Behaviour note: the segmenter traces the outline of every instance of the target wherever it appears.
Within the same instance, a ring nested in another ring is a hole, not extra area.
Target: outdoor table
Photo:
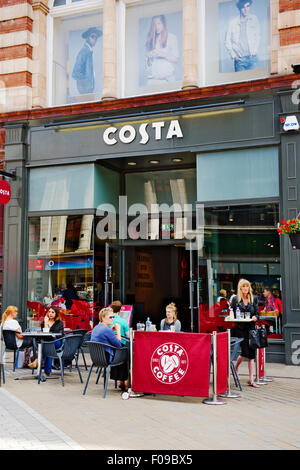
[[[38,346],[37,358],[38,360],[37,374],[27,375],[22,376],[20,377],[16,377],[15,380],[20,380],[24,379],[33,378],[35,379],[39,377],[39,375],[42,365],[42,345],[44,341],[49,341],[53,340],[57,337],[58,338],[63,335],[60,333],[54,333],[39,331],[32,331],[28,332],[21,332],[22,336],[26,337],[30,337],[36,339]]]
[[[228,315],[225,319],[225,322],[235,322],[244,323],[248,323],[254,321],[251,318],[247,319],[239,319],[233,318],[229,316]]]

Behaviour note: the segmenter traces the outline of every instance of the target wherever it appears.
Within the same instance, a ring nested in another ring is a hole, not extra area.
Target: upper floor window
[[[56,105],[92,101],[101,99],[102,89],[102,16],[101,1],[85,0],[54,0],[53,6],[52,25],[50,37],[52,44],[52,58],[50,66],[52,71],[50,75],[52,81],[51,85],[52,103]]]
[[[125,95],[129,96],[155,92],[168,91],[181,88],[182,78],[182,0],[163,0],[155,1],[151,0],[128,4],[126,10],[125,65]]]
[[[266,77],[269,72],[271,30],[270,23],[270,0],[199,0],[200,30],[205,30],[205,34],[200,34],[199,51],[199,64],[203,64],[199,68],[202,74],[202,83],[206,85],[213,85],[254,79]]]

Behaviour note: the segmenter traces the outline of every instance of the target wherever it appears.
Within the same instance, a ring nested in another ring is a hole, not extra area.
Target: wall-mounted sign
[[[299,130],[299,123],[297,117],[293,115],[294,116],[287,116],[285,120],[284,121],[284,125],[283,127],[284,131],[297,130]]]
[[[0,180],[0,204],[6,204],[10,201],[11,197],[11,190],[10,186],[8,182],[4,180]]]
[[[164,138],[168,140],[172,139],[174,137],[183,138],[183,134],[178,120],[171,120],[170,122],[160,121],[149,123],[143,123],[137,128],[132,125],[124,125],[119,129],[112,126],[104,130],[103,137],[103,141],[108,145],[114,145],[119,141],[125,144],[131,144],[139,135],[139,143],[144,145],[148,142],[150,138],[149,134],[154,137],[155,140],[161,140]]]

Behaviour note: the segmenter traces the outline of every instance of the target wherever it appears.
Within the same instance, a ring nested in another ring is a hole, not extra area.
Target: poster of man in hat
[[[72,77],[76,82],[77,92],[81,95],[95,93],[95,74],[94,61],[100,62],[100,56],[95,59],[94,54],[94,49],[98,40],[102,35],[102,31],[95,27],[91,27],[81,33],[81,36],[85,41],[83,45],[79,51],[76,57],[75,63],[72,72]]]

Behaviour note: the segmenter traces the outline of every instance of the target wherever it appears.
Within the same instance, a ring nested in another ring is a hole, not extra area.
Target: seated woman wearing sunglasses
[[[114,355],[114,349],[109,347],[109,345],[119,348],[122,347],[121,336],[121,329],[120,324],[117,323],[113,324],[114,318],[114,313],[112,308],[108,307],[102,309],[99,314],[99,318],[100,322],[93,328],[91,336],[91,340],[96,342],[105,343],[107,346],[104,347],[106,354],[108,362],[111,363],[113,359]],[[126,381],[128,377],[128,369],[127,364],[123,364],[111,368],[110,378],[114,380]]]
[[[113,325],[114,318],[114,314],[113,310],[109,307],[102,309],[99,314],[99,318],[100,322],[96,325],[92,331],[91,337],[91,341],[93,341],[107,344],[118,348],[122,346],[121,339],[121,333],[120,326],[117,322]],[[113,359],[114,353],[114,349],[107,347],[104,348],[108,354],[110,363]]]

